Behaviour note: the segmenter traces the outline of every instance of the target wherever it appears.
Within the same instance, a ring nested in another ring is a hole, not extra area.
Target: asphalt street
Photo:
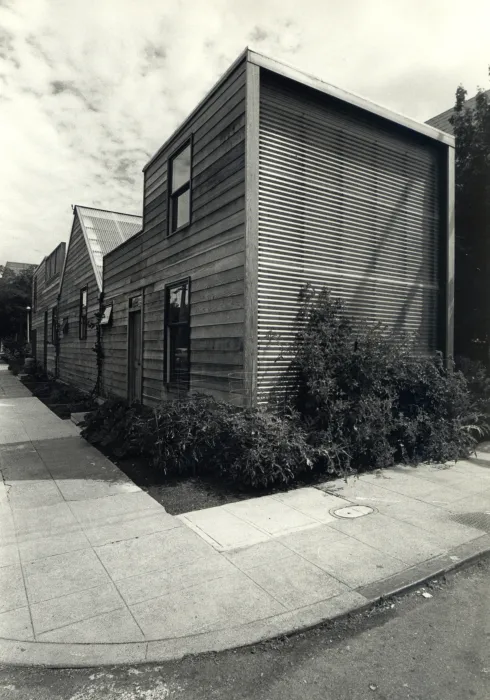
[[[371,700],[488,700],[490,696],[490,564],[487,560],[394,600],[386,601],[371,611],[296,636],[226,653],[187,658],[179,662],[143,666],[70,670],[51,670],[0,667],[0,700],[261,700]]]

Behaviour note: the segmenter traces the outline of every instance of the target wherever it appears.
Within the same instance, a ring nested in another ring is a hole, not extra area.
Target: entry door
[[[35,363],[37,363],[37,329],[32,329],[31,332],[31,339],[30,337],[31,343],[31,353]]]
[[[129,314],[128,355],[129,364],[128,369],[128,398],[130,402],[136,401],[141,402],[142,366],[142,359],[141,355],[142,345],[142,316],[140,308],[139,310],[131,310]]]
[[[47,364],[48,342],[48,313],[49,312],[45,311],[44,316],[44,332],[43,355],[43,366],[45,371],[47,371]]]

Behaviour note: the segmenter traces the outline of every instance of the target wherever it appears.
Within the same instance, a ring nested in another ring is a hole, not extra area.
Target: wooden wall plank
[[[92,349],[94,345],[96,336],[95,330],[88,327],[86,340],[79,340],[79,310],[80,290],[86,286],[88,290],[88,320],[93,321],[99,309],[99,291],[95,275],[78,217],[76,215],[66,255],[65,271],[60,291],[59,308],[60,321],[68,317],[68,333],[60,337],[59,375],[62,380],[83,390],[89,392],[94,388],[97,377],[96,355]]]
[[[104,391],[108,394],[126,396],[127,338],[127,311],[129,296],[145,289],[143,332],[143,403],[154,404],[166,397],[163,367],[165,285],[191,277],[191,389],[209,390],[222,398],[229,396],[234,402],[241,401],[243,365],[245,246],[245,107],[247,72],[244,60],[228,77],[219,88],[148,166],[145,172],[144,229],[136,244],[128,243],[104,257],[104,297],[106,303],[113,302],[113,323],[103,330],[104,353]],[[167,173],[169,156],[193,134],[192,223],[184,230],[167,237]]]

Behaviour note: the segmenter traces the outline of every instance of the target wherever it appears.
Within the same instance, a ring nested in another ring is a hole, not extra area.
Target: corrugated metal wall
[[[438,334],[438,263],[440,244],[439,177],[438,153],[435,148],[416,139],[392,131],[335,106],[333,102],[306,90],[290,89],[288,83],[263,71],[261,83],[260,121],[258,298],[258,392],[270,389],[288,364],[289,354],[278,360],[279,351],[294,338],[299,289],[308,281],[318,288],[326,284],[335,295],[344,297],[353,314],[389,324],[392,328],[418,334],[418,347],[423,351],[436,349]]]

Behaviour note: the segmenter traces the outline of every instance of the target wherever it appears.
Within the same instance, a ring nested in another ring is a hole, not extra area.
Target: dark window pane
[[[173,193],[190,180],[190,160],[191,148],[190,150],[190,143],[185,149],[172,160],[172,171],[171,176],[172,180],[172,193]]]
[[[168,304],[168,317],[167,322],[169,325],[178,323],[187,322],[189,313],[188,290],[188,286],[185,284],[180,286],[169,289]]]
[[[187,325],[168,327],[169,339],[169,379],[170,383],[181,384],[185,384],[188,382],[189,368],[189,328]]]
[[[177,287],[169,290],[168,315],[168,324],[172,324],[180,322],[180,313],[182,301],[183,291],[183,287]]]

